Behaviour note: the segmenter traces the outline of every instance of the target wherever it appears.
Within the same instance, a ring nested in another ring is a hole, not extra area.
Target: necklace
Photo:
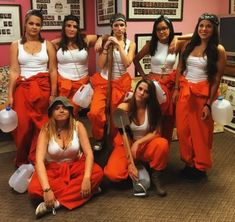
[[[58,128],[57,131],[57,136],[60,140],[61,138],[61,130],[62,132],[63,128]]]

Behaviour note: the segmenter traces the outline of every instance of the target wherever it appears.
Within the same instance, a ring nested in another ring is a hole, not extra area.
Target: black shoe
[[[193,167],[187,166],[187,165],[180,171],[180,175],[184,178],[192,181],[199,181],[207,177],[207,175],[205,171],[202,171],[197,169]]]
[[[180,176],[184,178],[192,177],[191,176],[193,171],[193,167],[191,167],[187,165],[185,165],[185,167],[181,170],[180,171]]]
[[[151,179],[156,189],[158,195],[162,197],[166,196],[167,194],[167,193],[162,184],[161,177],[160,179],[161,174],[162,173],[158,171],[154,171],[151,176]]]

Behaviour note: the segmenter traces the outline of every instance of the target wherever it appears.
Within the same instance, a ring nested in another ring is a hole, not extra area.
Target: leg
[[[126,152],[124,147],[122,143],[122,138],[120,134],[118,133],[114,140],[114,148],[110,156],[107,164],[104,169],[104,175],[106,176],[111,180],[115,182],[116,182],[127,179],[128,177],[128,161],[126,156]]]
[[[137,154],[137,159],[139,159],[145,162],[148,162],[151,168],[152,168],[152,172],[151,179],[156,188],[157,194],[162,197],[167,195],[167,194],[162,184],[161,178],[161,174],[162,170],[166,167],[168,159],[169,152],[169,148],[167,140],[163,138],[159,137],[156,137],[148,143],[142,148],[138,149]]]

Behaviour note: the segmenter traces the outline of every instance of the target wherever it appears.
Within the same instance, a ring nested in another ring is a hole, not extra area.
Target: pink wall
[[[95,32],[95,23],[92,21],[95,21],[95,13],[94,0],[85,0],[85,23],[86,29],[83,31],[88,34],[94,34]],[[0,0],[0,4],[17,4],[21,5],[21,11],[22,19],[21,24],[23,24],[23,19],[26,13],[31,7],[31,5],[30,0],[23,0],[25,1],[19,0]],[[0,66],[9,65],[10,61],[9,49],[10,45],[0,45],[1,58],[0,62]],[[95,52],[92,48],[89,52],[90,56],[89,57],[89,69],[90,73],[91,73],[95,72],[96,68],[95,56]],[[42,33],[43,37],[49,40],[51,40],[59,36],[61,32],[49,32],[43,31]]]
[[[229,10],[229,0],[184,0],[183,17],[183,21],[174,22],[175,31],[178,32],[189,33],[193,32],[195,26],[198,18],[202,13],[207,12],[213,13],[219,15],[228,14]],[[100,27],[96,26],[95,9],[95,0],[85,0],[85,18],[86,28],[85,32],[88,34],[99,33],[99,34],[106,33],[110,33],[110,26]],[[152,29],[153,21],[148,21],[144,22],[128,22],[128,38],[134,40],[135,33],[150,33]],[[20,4],[22,11],[22,18],[26,12],[30,7],[30,0],[20,1],[22,0],[0,0],[0,4]],[[9,45],[0,45],[0,51],[3,56],[1,56],[0,66],[9,64]],[[96,68],[95,58],[95,54],[93,50],[90,50],[91,55],[89,63],[90,72],[93,73]],[[126,14],[126,1],[121,1],[117,1],[118,6],[118,10]],[[56,37],[60,32],[43,32],[44,37],[50,40]],[[129,68],[129,73],[134,74],[134,70],[133,65]]]

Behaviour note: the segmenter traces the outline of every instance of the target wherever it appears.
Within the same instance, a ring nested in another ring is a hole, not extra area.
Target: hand
[[[91,193],[91,183],[89,178],[83,178],[83,181],[82,182],[80,194],[81,194],[82,198],[84,198],[88,197]]]
[[[12,107],[13,105],[13,101],[14,101],[13,97],[8,96],[8,106]]]
[[[94,47],[96,52],[101,52],[102,48],[102,44],[103,42],[102,37],[99,37],[97,41],[96,42]]]
[[[54,194],[52,190],[47,191],[49,192],[45,192],[43,193],[44,201],[47,207],[50,208],[54,207],[55,198]]]
[[[136,166],[130,163],[128,166],[128,173],[132,180],[134,181],[138,181],[139,179],[138,175],[138,171],[136,167],[134,167]]]
[[[204,120],[208,118],[211,114],[211,112],[209,108],[210,107],[208,107],[205,105],[202,110],[202,112],[201,119]]]
[[[172,96],[172,100],[173,104],[176,104],[178,100],[179,94],[179,90],[177,89],[175,89]]]
[[[54,100],[56,96],[52,95],[50,95],[49,100],[49,104]]]
[[[131,152],[134,159],[136,159],[136,154],[138,149],[140,145],[138,141],[138,140],[134,142],[131,147]]]

